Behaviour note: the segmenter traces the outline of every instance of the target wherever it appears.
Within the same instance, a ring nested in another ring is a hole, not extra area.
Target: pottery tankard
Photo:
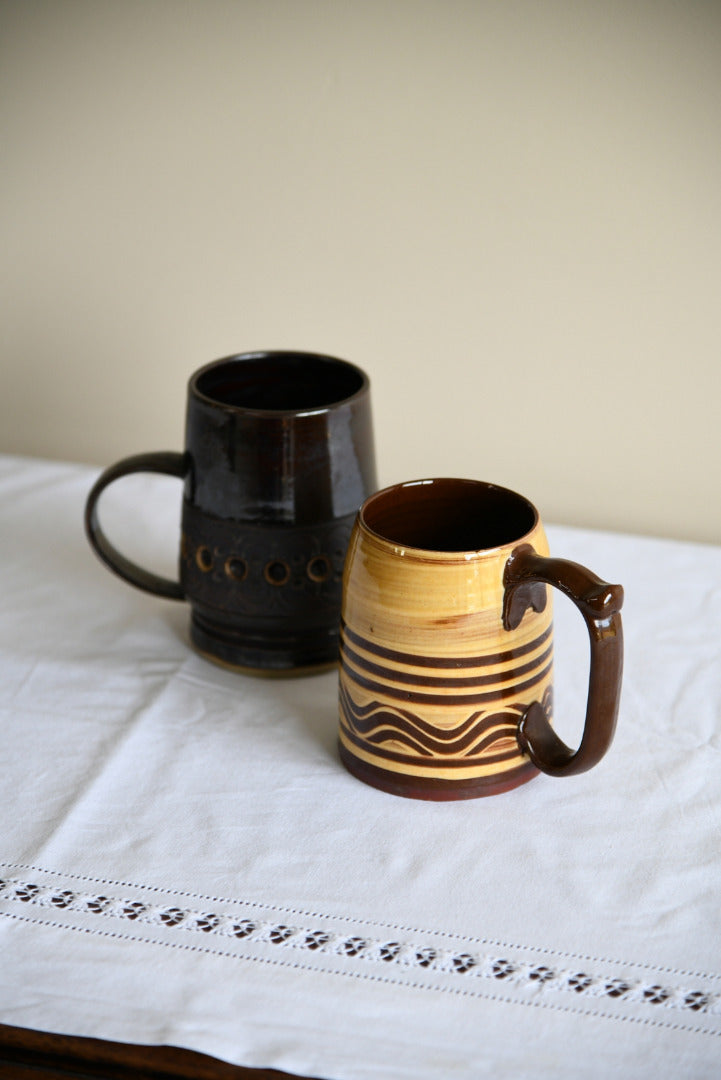
[[[394,794],[436,800],[468,798],[502,792],[528,781],[541,770],[557,777],[581,772],[597,764],[610,745],[616,724],[622,669],[621,586],[607,584],[580,564],[551,557],[539,513],[525,497],[495,485],[461,479],[433,479],[396,485],[370,496],[359,511],[349,546],[344,575],[339,686],[339,745],[342,762],[359,779]],[[587,625],[591,643],[590,680],[584,734],[576,751],[566,746],[553,729],[553,652],[550,586],[558,587],[574,601]]]
[[[148,453],[124,459],[103,472],[88,496],[85,514],[86,531],[92,547],[111,570],[136,587],[167,598],[189,600],[191,610],[190,635],[196,650],[214,661],[259,674],[291,674],[333,665],[337,657],[342,568],[353,521],[360,504],[376,487],[369,379],[361,369],[341,359],[310,353],[276,351],[239,354],[209,364],[193,374],[188,383],[185,452]],[[179,581],[167,580],[130,562],[111,543],[100,526],[97,504],[104,488],[122,476],[139,471],[154,471],[184,478]]]

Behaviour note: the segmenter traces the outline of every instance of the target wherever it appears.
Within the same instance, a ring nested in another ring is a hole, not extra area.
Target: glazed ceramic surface
[[[88,497],[85,522],[91,543],[105,563],[128,582],[158,595],[191,601],[191,639],[198,650],[217,662],[260,673],[281,674],[332,665],[337,657],[342,569],[353,521],[359,506],[376,485],[369,382],[363,371],[345,361],[315,354],[283,352],[241,354],[207,365],[191,377],[188,388],[185,453],[142,454],[122,461],[104,472]],[[100,528],[97,503],[103,488],[124,474],[145,470],[165,472],[184,478],[179,582],[167,581],[130,563],[112,546]]]
[[[365,781],[394,793],[432,799],[464,798],[507,791],[533,777],[540,768],[591,766],[587,741],[584,763],[552,734],[552,598],[543,577],[559,585],[559,566],[571,573],[581,572],[584,589],[602,586],[616,590],[607,607],[620,607],[619,591],[607,586],[584,569],[550,557],[543,526],[532,504],[512,491],[474,481],[438,479],[394,486],[369,498],[356,519],[345,566],[340,656],[340,755],[349,770]],[[615,723],[620,667],[604,676],[603,684],[615,683],[603,722],[591,724],[596,760],[607,746]],[[521,735],[528,719],[540,730],[541,761]],[[618,659],[620,623],[617,616],[612,636]],[[532,573],[518,574],[514,553]]]

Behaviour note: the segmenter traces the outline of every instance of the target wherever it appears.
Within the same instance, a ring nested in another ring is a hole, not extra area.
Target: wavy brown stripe
[[[530,653],[546,641],[552,633],[552,623],[550,623],[543,633],[527,644],[498,653],[472,657],[429,657],[397,651],[369,641],[348,627],[345,622],[341,621],[341,632],[352,644],[389,661],[418,667],[422,666],[454,669],[480,667],[509,662]]]
[[[393,707],[384,702],[373,701],[363,706],[359,705],[354,701],[346,687],[341,685],[339,694],[353,718],[354,725],[360,734],[365,735],[379,725],[379,716],[383,715],[386,722],[406,726],[415,733],[419,731],[429,739],[449,742],[461,738],[478,720],[483,710],[477,710],[468,717],[451,728],[445,729],[416,715],[412,710]],[[506,711],[516,710],[517,714],[512,722],[516,722],[527,706],[515,703],[506,707]],[[498,717],[504,714],[493,714]]]
[[[475,687],[511,681],[534,670],[541,664],[549,660],[552,652],[552,643],[544,651],[532,660],[523,665],[491,674],[461,677],[421,675],[383,666],[365,658],[341,639],[341,650],[357,667],[368,673],[388,679],[393,682],[438,688]]]
[[[381,749],[386,743],[393,742],[406,746],[421,756],[435,760],[461,758],[465,760],[474,759],[484,755],[484,751],[502,738],[512,738],[515,732],[515,727],[510,727],[489,734],[482,738],[474,738],[474,732],[470,737],[470,741],[463,745],[448,747],[425,746],[408,734],[396,728],[380,728],[365,738],[366,745]]]
[[[477,724],[461,738],[450,744],[437,739],[423,738],[405,722],[397,722],[397,718],[391,711],[381,710],[378,715],[380,723],[369,731],[358,731],[355,724],[351,730],[363,740],[366,746],[380,747],[389,742],[401,743],[425,758],[476,758],[483,755],[486,749],[501,739],[514,738],[521,712],[517,715],[506,712],[484,716],[476,713]]]
[[[473,694],[455,694],[451,695],[416,693],[412,694],[413,701],[420,705],[443,705],[450,707],[479,705],[506,699],[511,695],[515,696],[532,688],[544,680],[552,670],[552,660],[531,678],[523,682],[513,683],[499,690]],[[373,693],[398,700],[409,701],[409,691],[403,688],[377,682],[360,674],[348,666],[341,651],[341,666],[343,675],[357,685]]]
[[[489,754],[486,749],[495,742],[516,736],[520,718],[527,709],[527,703],[514,703],[499,713],[485,714],[482,723],[487,726],[498,725],[498,730],[490,735],[475,752],[462,757],[448,757],[448,749],[441,755],[418,754],[412,755],[374,744],[357,731],[355,725],[370,721],[370,713],[375,711],[377,717],[383,713],[383,705],[375,702],[365,706],[357,706],[345,687],[340,685],[340,724],[343,738],[366,753],[402,765],[437,764],[441,769],[472,767],[475,760],[478,765],[485,765],[507,762],[521,755],[520,747],[516,744],[501,751]],[[428,726],[408,710],[388,710],[389,717],[396,723],[399,715],[417,721],[418,727]],[[552,688],[548,686],[543,696],[542,705],[550,718],[552,714]],[[524,767],[530,765],[526,760]]]
[[[388,749],[382,746],[370,745],[356,734],[343,722],[342,729],[345,738],[356,747],[375,757],[402,765],[414,766],[431,764],[436,765],[440,769],[467,769],[475,764],[473,756],[440,759],[423,755],[406,754]],[[520,748],[516,745],[505,750],[492,753],[485,752],[478,760],[477,764],[488,765],[505,762],[521,757]]]
[[[359,737],[374,745],[393,739],[410,744],[426,756],[467,754],[472,746],[476,752],[473,756],[492,743],[515,734],[518,723],[526,708],[523,704],[515,703],[498,713],[475,712],[453,729],[445,730],[429,723],[408,710],[394,708],[379,702],[373,702],[361,707],[353,700],[346,687],[340,687],[340,700],[346,722]]]

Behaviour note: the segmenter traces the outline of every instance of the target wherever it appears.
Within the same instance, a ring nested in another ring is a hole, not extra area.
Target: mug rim
[[[357,517],[359,525],[365,533],[387,550],[402,557],[416,558],[420,561],[444,563],[465,563],[486,558],[497,557],[498,553],[526,542],[540,525],[540,515],[533,503],[525,496],[511,489],[491,482],[468,478],[447,477],[431,477],[401,482],[382,488],[368,497],[360,507]],[[404,543],[390,538],[368,523],[368,511],[375,502],[389,498],[395,492],[410,488],[417,488],[433,485],[452,485],[457,488],[467,487],[476,491],[494,492],[504,496],[509,496],[530,511],[531,524],[519,535],[486,547],[464,548],[447,550]]]
[[[188,383],[188,392],[193,398],[213,407],[224,411],[271,418],[286,417],[301,417],[325,414],[344,407],[368,393],[370,389],[370,379],[365,371],[351,362],[329,354],[293,349],[270,349],[268,350],[256,350],[228,355],[210,362],[197,369],[190,377]],[[219,368],[256,360],[297,358],[303,360],[318,360],[346,370],[358,377],[360,384],[354,392],[336,400],[321,405],[277,409],[240,405],[222,401],[202,391],[198,384],[208,373]]]

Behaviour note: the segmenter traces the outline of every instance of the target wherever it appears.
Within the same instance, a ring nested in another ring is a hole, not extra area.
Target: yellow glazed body
[[[392,537],[405,529],[400,515],[385,536],[374,528],[373,496],[356,519],[346,559],[343,586],[340,679],[340,744],[342,760],[351,771],[371,784],[396,793],[431,799],[462,798],[505,791],[531,778],[538,771],[521,749],[517,736],[519,720],[531,704],[538,701],[550,717],[552,694],[552,618],[549,588],[540,584],[540,613],[529,608],[515,631],[503,628],[504,572],[509,555],[521,543],[531,545],[540,556],[549,554],[543,527],[531,505],[520,521],[527,529],[507,542],[464,552],[408,545]],[[431,503],[432,524],[412,522],[407,535],[439,537],[444,544],[444,503]]]

